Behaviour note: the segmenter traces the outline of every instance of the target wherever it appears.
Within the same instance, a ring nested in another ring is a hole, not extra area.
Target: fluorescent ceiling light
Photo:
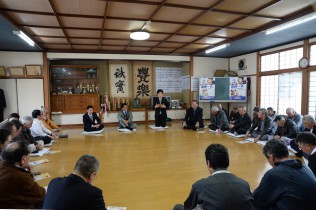
[[[143,31],[135,31],[137,32],[133,32],[130,34],[130,38],[134,40],[145,40],[149,38],[150,36],[151,35],[147,32]]]
[[[33,40],[32,40],[21,31],[12,31],[14,32],[12,33],[17,35],[31,46],[34,46],[34,44]]]
[[[217,47],[206,50],[205,53],[207,54],[218,50],[223,49],[230,45],[231,44],[225,44],[221,45]]]
[[[307,15],[297,19],[281,25],[273,28],[266,31],[266,35],[268,35],[285,29],[301,24],[308,21],[312,20],[316,18],[316,14],[314,13]]]

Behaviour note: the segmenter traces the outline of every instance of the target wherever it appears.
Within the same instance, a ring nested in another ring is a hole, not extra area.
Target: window
[[[273,107],[275,110],[278,106],[277,100],[278,96],[278,75],[273,75],[271,76],[262,76],[261,79],[261,91],[260,96],[261,102],[260,107],[268,108],[269,107]]]
[[[302,73],[300,72],[293,72],[295,73],[291,73],[279,74],[278,81],[279,81],[278,90],[278,113],[282,114],[286,114],[286,108],[290,107],[294,108],[299,114],[301,111],[302,89]]]
[[[310,49],[310,65],[316,65],[316,44],[314,45],[312,45]]]
[[[308,110],[308,114],[312,115],[314,118],[316,115],[316,72],[314,71],[312,72],[310,72],[309,83],[309,97]]]
[[[298,62],[303,56],[303,48],[298,48],[296,49],[289,50],[281,52],[280,53],[280,69],[298,68]]]
[[[280,114],[286,114],[286,108],[292,107],[300,113],[301,107],[301,103],[302,95],[301,97],[302,89],[302,72],[296,72],[292,73],[287,73],[275,75],[267,76],[261,76],[261,82],[260,107],[265,107],[263,108],[271,107],[275,110]],[[316,80],[316,74],[315,77]]]
[[[278,70],[279,63],[277,62],[279,61],[278,57],[279,53],[274,53],[276,54],[271,54],[263,56],[261,56],[261,71],[263,72],[265,71]]]
[[[284,69],[297,68],[299,59],[303,57],[303,48],[302,47],[280,52],[272,54],[261,56],[261,72],[271,71],[276,70]]]

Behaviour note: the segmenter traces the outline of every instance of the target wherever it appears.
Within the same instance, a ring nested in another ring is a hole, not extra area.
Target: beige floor
[[[126,206],[128,210],[169,210],[177,203],[183,203],[190,191],[192,183],[201,178],[209,176],[205,161],[204,152],[208,145],[214,143],[221,143],[228,148],[230,155],[230,165],[229,170],[233,173],[249,182],[252,191],[258,185],[263,175],[270,167],[262,154],[262,146],[253,143],[245,144],[239,144],[235,138],[222,134],[209,133],[207,128],[204,133],[199,133],[182,129],[180,123],[174,123],[164,131],[156,131],[151,129],[146,125],[139,125],[136,133],[119,133],[115,127],[106,127],[103,135],[81,135],[81,129],[71,129],[63,131],[69,134],[69,139],[62,139],[51,147],[51,150],[62,150],[57,154],[48,154],[38,158],[32,158],[32,160],[43,159],[48,159],[49,163],[33,166],[34,171],[47,172],[53,177],[66,176],[72,172],[74,165],[79,157],[84,154],[93,154],[100,160],[100,170],[93,184],[102,189],[106,205],[119,206]],[[46,187],[51,179],[47,179],[37,182]]]

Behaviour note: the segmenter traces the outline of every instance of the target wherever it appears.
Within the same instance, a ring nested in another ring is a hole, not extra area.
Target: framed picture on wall
[[[10,76],[25,76],[24,67],[9,67]]]
[[[4,66],[0,66],[0,77],[4,77],[3,76],[5,77],[6,76],[6,72]]]
[[[26,70],[26,75],[29,76],[42,76],[42,70],[41,65],[27,65],[25,66]]]

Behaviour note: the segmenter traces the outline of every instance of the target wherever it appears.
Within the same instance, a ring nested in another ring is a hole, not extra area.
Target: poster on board
[[[231,77],[230,80],[230,100],[246,100],[247,98],[247,78],[245,77]]]
[[[200,78],[200,83],[199,81],[200,86],[199,91],[200,100],[214,100],[215,96],[215,78]]]

